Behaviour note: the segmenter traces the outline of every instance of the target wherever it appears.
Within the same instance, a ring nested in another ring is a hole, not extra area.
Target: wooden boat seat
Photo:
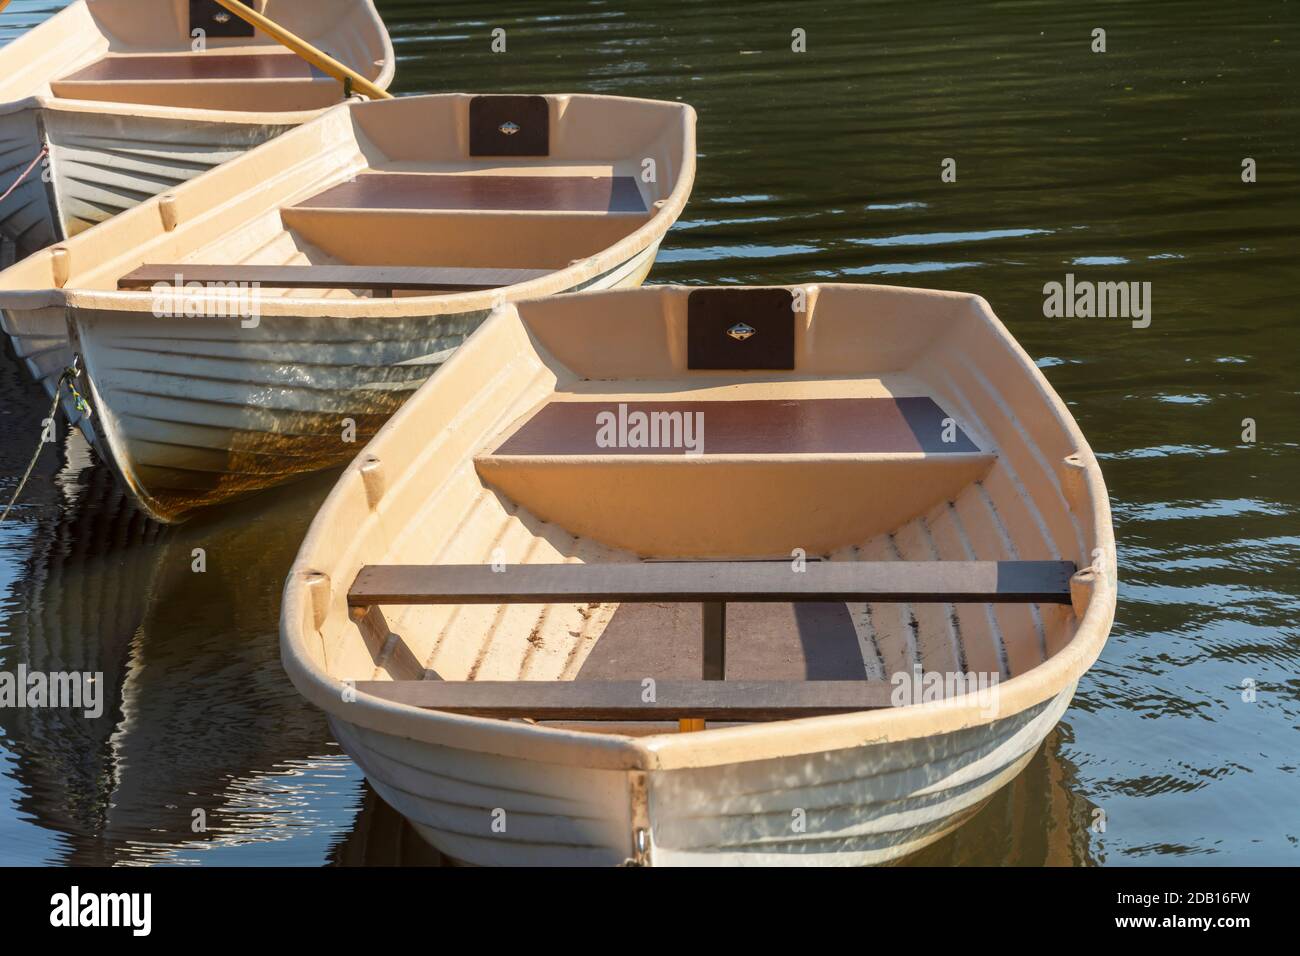
[[[785,560],[517,565],[498,573],[490,565],[363,566],[351,587],[347,599],[355,619],[363,619],[378,606],[427,604],[700,603],[702,610],[702,680],[656,680],[653,700],[647,700],[643,681],[595,680],[559,681],[364,681],[356,684],[359,691],[410,705],[478,716],[548,720],[625,720],[710,719],[728,721],[776,720],[890,707],[891,683],[865,680],[726,681],[726,609],[729,602],[1069,603],[1072,561],[860,562],[810,562],[798,573]]]
[[[625,602],[778,602],[828,601],[934,603],[1070,603],[1069,580],[1075,565],[1066,561],[883,561],[808,562],[802,572],[795,572],[788,561],[659,561],[594,564],[517,564],[500,573],[482,565],[395,565],[362,567],[348,593],[348,606],[459,604]]]
[[[303,243],[319,248],[336,260],[353,263],[440,262],[469,266],[546,266],[555,271],[617,243],[654,217],[655,211],[647,208],[634,179],[628,176],[524,175],[373,171],[358,173],[353,181],[343,182],[280,209],[282,225]]]
[[[891,684],[881,681],[656,681],[653,701],[644,701],[645,688],[641,681],[356,681],[358,691],[398,703],[461,714],[502,719],[525,718],[537,720],[590,721],[652,721],[705,719],[723,721],[785,720],[890,707]]]
[[[326,74],[293,53],[230,54],[213,52],[198,54],[162,55],[151,54],[106,56],[58,80],[57,84],[104,83],[134,81],[167,82],[185,82],[261,79],[269,80],[327,78]]]
[[[930,397],[901,397],[897,398],[848,398],[646,402],[552,401],[543,406],[493,451],[493,456],[642,455],[687,455],[686,447],[603,447],[598,444],[597,416],[605,412],[620,416],[620,403],[626,410],[629,421],[634,414],[657,415],[703,414],[704,430],[703,455],[773,454],[890,454],[909,453],[946,454],[979,452],[978,446],[958,427],[953,428],[953,442],[943,442],[945,412]]]
[[[358,175],[355,180],[334,186],[295,205],[294,210],[387,210],[645,213],[647,209],[634,178],[629,176],[533,176],[368,172]]]
[[[953,422],[934,398],[920,397],[782,398],[645,402],[549,401],[474,460],[480,478],[519,506],[578,535],[639,554],[691,557],[788,553],[796,545],[810,554],[826,553],[892,530],[983,478],[996,459]],[[654,433],[658,440],[633,441],[634,414],[652,424],[639,437]],[[791,510],[791,501],[816,501],[817,508]],[[626,433],[610,442],[613,421]],[[685,426],[700,419],[688,437]]]
[[[511,269],[328,265],[303,265],[269,266],[232,264],[182,264],[146,264],[119,278],[118,289],[149,289],[160,284],[166,285],[195,283],[218,287],[240,284],[279,288],[329,289],[342,288],[390,294],[394,291],[457,292],[497,288],[534,280],[550,273],[544,269]]]
[[[236,52],[214,52],[171,54],[119,54],[107,56],[49,83],[52,95],[66,99],[156,104],[166,106],[270,111],[293,111],[325,108],[340,101],[343,87],[335,79],[291,53]]]

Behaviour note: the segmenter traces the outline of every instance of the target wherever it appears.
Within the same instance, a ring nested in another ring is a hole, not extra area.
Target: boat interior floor
[[[837,602],[804,603],[735,603],[727,605],[726,681],[773,682],[861,682],[886,680],[885,666],[864,617],[865,606]],[[575,676],[575,681],[697,681],[704,667],[704,624],[700,606],[689,604],[624,604],[618,607]],[[571,720],[546,722],[553,726],[639,736],[680,729],[680,725],[654,720],[612,722]],[[738,723],[725,718],[709,722],[714,728]]]
[[[876,649],[860,634],[846,603],[819,602],[811,603],[728,603],[726,679],[756,681],[837,681],[879,679],[884,671]],[[577,673],[576,680],[622,680],[648,678],[659,680],[698,680],[703,670],[703,618],[698,604],[623,604],[616,610]]]

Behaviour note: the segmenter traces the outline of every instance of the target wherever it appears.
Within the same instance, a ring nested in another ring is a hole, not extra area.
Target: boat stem
[[[392,95],[381,89],[360,74],[326,54],[264,15],[238,0],[215,0],[225,9],[254,26],[311,64],[346,84],[350,82],[354,89],[372,99],[391,99]],[[0,0],[0,11],[7,4],[8,0]]]

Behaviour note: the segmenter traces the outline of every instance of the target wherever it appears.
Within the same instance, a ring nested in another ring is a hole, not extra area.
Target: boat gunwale
[[[412,402],[395,414],[347,467],[315,517],[287,579],[282,602],[280,658],[293,683],[303,695],[336,718],[371,729],[433,743],[527,760],[647,771],[705,767],[909,740],[989,724],[1010,717],[1072,688],[1101,653],[1114,618],[1116,599],[1115,547],[1108,496],[1098,462],[1076,421],[1041,371],[982,297],[975,294],[872,284],[814,283],[766,288],[865,289],[916,293],[962,300],[970,307],[961,314],[973,316],[1004,351],[1011,353],[1079,457],[1085,495],[1079,507],[1081,525],[1091,514],[1091,542],[1103,557],[1092,565],[1094,583],[1087,607],[1068,642],[1045,661],[998,684],[995,714],[979,700],[935,701],[879,710],[640,737],[572,730],[425,710],[356,692],[354,701],[344,703],[344,682],[332,676],[307,647],[310,614],[309,579],[318,574],[332,587],[328,573],[317,567],[315,551],[333,512],[354,483],[362,484],[361,467],[403,427]],[[477,334],[448,361],[443,371],[453,370],[492,340],[490,329],[513,322],[528,327],[512,304],[495,310]],[[668,285],[655,288],[686,292],[702,287]],[[323,620],[338,612],[332,607]]]

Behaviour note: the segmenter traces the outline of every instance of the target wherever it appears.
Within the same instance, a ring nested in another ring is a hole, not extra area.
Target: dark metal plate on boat
[[[549,135],[550,119],[548,102],[543,96],[529,95],[484,95],[475,97],[470,101],[469,118],[470,156],[549,156]]]
[[[699,289],[691,292],[688,299],[688,368],[696,370],[792,370],[794,366],[794,327],[793,295],[788,289]]]
[[[191,36],[196,29],[202,29],[208,37],[222,38],[243,37],[252,37],[256,34],[253,25],[227,10],[214,0],[189,0]],[[239,0],[246,6],[253,6],[246,0]]]

